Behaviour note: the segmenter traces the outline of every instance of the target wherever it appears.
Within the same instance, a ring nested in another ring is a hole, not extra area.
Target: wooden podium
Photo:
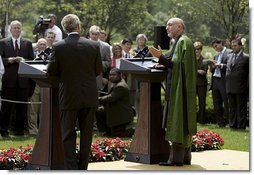
[[[32,78],[41,88],[42,103],[41,107],[42,111],[42,114],[40,122],[39,130],[33,150],[31,158],[28,165],[25,169],[32,170],[63,170],[64,168],[63,146],[61,137],[60,116],[58,98],[58,82],[52,78],[50,79],[46,77],[46,63],[42,61],[27,61],[25,62],[20,62],[18,74],[23,77]]]
[[[151,68],[156,64],[156,58],[150,57],[152,58],[140,58],[122,59],[121,61],[120,68],[121,72],[130,73],[140,82],[140,100],[138,118],[136,127],[134,135],[131,143],[130,148],[126,156],[125,161],[138,162],[140,163],[153,164],[168,160],[170,151],[170,147],[169,142],[165,140],[165,130],[162,126],[162,121],[163,115],[161,101],[161,82],[166,79],[167,73],[165,70],[159,70]]]

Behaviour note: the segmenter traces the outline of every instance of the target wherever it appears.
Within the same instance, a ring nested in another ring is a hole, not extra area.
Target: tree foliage
[[[211,0],[207,1],[199,0],[162,0],[158,1],[152,0],[71,0],[57,0],[53,1],[49,0],[0,0],[0,14],[2,18],[0,18],[0,27],[2,30],[2,34],[5,26],[5,18],[7,11],[9,15],[9,19],[8,24],[11,20],[20,19],[23,24],[26,36],[30,38],[32,37],[32,30],[36,22],[40,15],[47,16],[47,14],[52,13],[56,14],[58,18],[57,25],[61,27],[60,22],[63,16],[69,13],[77,14],[80,18],[82,23],[83,33],[85,35],[91,25],[97,25],[108,32],[111,38],[131,37],[133,40],[138,33],[144,33],[151,39],[153,38],[154,26],[157,25],[166,25],[168,18],[177,16],[183,19],[186,24],[186,32],[194,40],[198,39],[204,42],[209,42],[213,37],[227,38],[231,38],[239,33],[248,38],[249,32],[249,4],[248,0]],[[9,10],[6,5],[7,1],[11,4]]]

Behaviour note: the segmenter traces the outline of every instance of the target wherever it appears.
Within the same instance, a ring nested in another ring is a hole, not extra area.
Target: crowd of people
[[[169,166],[176,165],[181,166],[185,164],[191,164],[191,154],[190,150],[191,136],[196,133],[197,124],[216,123],[220,127],[228,126],[233,129],[246,129],[248,121],[249,71],[249,56],[244,52],[241,40],[237,37],[230,42],[230,48],[225,47],[222,40],[218,39],[213,40],[211,45],[217,53],[211,61],[202,55],[203,44],[199,41],[192,42],[185,34],[185,24],[181,18],[169,18],[166,29],[173,44],[170,53],[163,55],[161,49],[147,46],[148,39],[145,34],[138,34],[136,38],[137,47],[132,49],[133,41],[129,38],[124,38],[120,41],[111,45],[106,31],[96,25],[90,26],[88,35],[81,37],[81,26],[78,16],[71,14],[67,15],[61,20],[62,29],[68,35],[64,40],[61,29],[56,25],[57,18],[53,13],[48,16],[50,20],[48,27],[38,39],[36,45],[21,36],[22,22],[15,20],[10,23],[11,36],[0,40],[0,56],[1,96],[0,131],[2,138],[9,138],[11,129],[15,136],[23,136],[27,134],[34,136],[38,135],[38,128],[40,123],[41,111],[40,104],[35,103],[41,101],[41,89],[32,79],[19,77],[18,72],[19,62],[26,60],[38,60],[49,61],[47,75],[59,77],[60,81],[59,88],[59,102],[61,113],[61,126],[64,149],[65,169],[87,169],[89,149],[82,150],[79,165],[74,162],[74,143],[76,139],[76,130],[80,130],[81,145],[91,145],[93,130],[97,130],[107,136],[132,137],[136,128],[131,127],[134,117],[139,112],[139,82],[129,74],[122,73],[119,69],[121,59],[132,58],[157,57],[160,63],[154,65],[161,68],[162,64],[168,71],[166,83],[165,104],[163,109],[167,109],[166,139],[172,142],[172,147],[168,161],[159,164]],[[212,90],[212,97],[216,117],[212,119],[207,117],[206,108],[207,89]],[[211,86],[208,87],[207,71],[211,71]],[[27,102],[32,102],[28,106]]]

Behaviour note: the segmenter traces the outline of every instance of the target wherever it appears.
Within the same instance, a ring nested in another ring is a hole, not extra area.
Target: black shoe
[[[183,163],[178,163],[174,162],[169,161],[165,162],[159,162],[159,165],[162,166],[183,166]]]
[[[191,161],[189,160],[184,160],[184,165],[191,165]]]

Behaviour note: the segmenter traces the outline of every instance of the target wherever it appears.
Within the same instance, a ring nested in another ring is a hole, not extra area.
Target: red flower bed
[[[124,141],[117,137],[118,138],[111,138],[99,139],[94,142],[91,146],[91,151],[89,159],[90,162],[107,161],[112,161],[117,160],[124,159],[129,148],[131,140]],[[29,161],[32,154],[33,147],[30,144],[25,147],[15,148],[11,148],[7,150],[0,149],[0,170],[20,170],[25,168]],[[215,150],[221,149],[224,144],[224,142],[220,135],[211,131],[207,130],[203,130],[196,133],[192,138],[192,151]],[[79,144],[76,148],[77,159],[79,155]]]
[[[119,138],[115,138],[108,138],[94,141],[96,143],[92,143],[90,156],[89,160],[90,162],[107,161],[111,161],[123,159],[128,151],[129,146],[131,141],[123,141]],[[20,170],[25,169],[25,168],[29,161],[32,154],[33,147],[30,145],[25,146],[27,147],[21,147],[17,149],[15,148],[11,148],[7,150],[1,149],[0,150],[0,170]],[[78,144],[76,148],[77,157],[78,159],[79,153],[79,146]]]
[[[192,148],[191,148],[193,152],[196,152],[206,150],[219,150],[224,145],[224,141],[219,134],[216,133],[208,130],[204,130],[196,133],[197,134],[192,137]]]
[[[31,145],[27,145],[26,147],[15,148],[11,148],[7,150],[0,150],[0,168],[1,170],[5,169],[6,170],[10,170],[23,169],[27,164],[30,159],[30,155],[31,157],[33,147]]]

